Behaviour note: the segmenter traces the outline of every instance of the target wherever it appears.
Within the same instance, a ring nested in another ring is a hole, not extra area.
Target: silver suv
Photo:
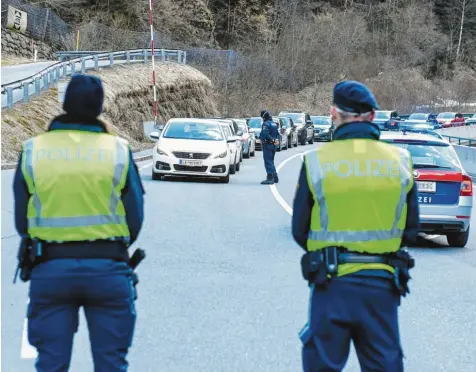
[[[306,143],[313,144],[314,142],[314,127],[309,114],[305,112],[295,111],[281,111],[278,116],[281,117],[289,117],[293,122],[298,134],[299,143],[304,146]]]

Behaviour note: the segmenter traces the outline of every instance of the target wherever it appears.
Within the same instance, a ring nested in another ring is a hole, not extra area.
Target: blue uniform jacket
[[[261,131],[259,137],[262,142],[267,142],[271,143],[275,141],[274,140],[278,138],[278,128],[277,124],[273,122],[271,118],[263,122]]]
[[[314,200],[311,192],[308,186],[305,167],[303,163],[301,170],[293,204],[292,229],[293,236],[297,243],[305,250],[307,250],[307,241],[311,218],[311,212],[314,204]],[[416,241],[419,230],[419,215],[418,194],[415,182],[407,197],[407,215],[405,228],[402,241],[402,246],[408,246],[413,245]],[[339,127],[334,134],[334,140],[339,140],[363,138],[379,140],[380,130],[375,126],[369,123],[352,123]]]
[[[126,219],[130,234],[131,244],[136,240],[141,229],[144,220],[143,199],[144,189],[138,171],[131,154],[130,157],[130,165],[127,176],[125,187],[122,191],[121,197],[126,213]],[[28,235],[27,213],[28,203],[31,196],[28,190],[27,184],[21,169],[22,155],[21,153],[14,179],[13,187],[15,207],[15,222],[16,228],[20,236],[24,237]],[[96,132],[104,132],[103,126],[99,123],[81,124],[73,124],[74,120],[65,115],[54,118],[49,130],[78,130]]]

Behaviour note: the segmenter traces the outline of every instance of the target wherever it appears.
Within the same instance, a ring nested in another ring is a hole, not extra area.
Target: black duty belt
[[[358,263],[367,264],[376,263],[389,265],[395,269],[394,275],[397,286],[401,288],[401,282],[404,282],[404,287],[400,291],[402,295],[409,292],[406,284],[410,278],[408,271],[415,266],[414,260],[410,255],[407,250],[401,249],[394,253],[378,255],[374,255],[363,253],[351,252],[341,247],[328,247],[314,252],[308,252],[302,257],[301,262],[302,273],[304,278],[311,283],[318,285],[325,285],[329,279],[337,274],[339,265],[341,264]]]

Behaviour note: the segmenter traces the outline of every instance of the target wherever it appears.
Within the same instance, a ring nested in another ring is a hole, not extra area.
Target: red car
[[[462,114],[453,112],[445,112],[439,114],[436,119],[440,125],[444,128],[463,126],[465,125],[465,120]]]

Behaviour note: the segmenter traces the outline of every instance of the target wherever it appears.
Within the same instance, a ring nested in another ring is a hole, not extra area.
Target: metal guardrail
[[[138,49],[124,51],[99,53],[86,55],[81,54],[84,52],[58,52],[57,54],[62,61],[54,64],[29,77],[1,85],[1,93],[7,95],[7,108],[13,107],[13,99],[14,91],[21,89],[23,90],[23,102],[28,102],[30,95],[34,94],[36,96],[40,95],[42,91],[46,91],[55,86],[57,82],[76,72],[76,64],[80,64],[79,72],[84,73],[88,69],[97,69],[101,67],[109,67],[113,66],[115,60],[122,60],[127,64],[140,62],[147,63],[152,55],[152,49]],[[154,57],[159,57],[163,61],[170,60],[171,57],[181,64],[186,64],[186,52],[182,50],[155,49],[154,52]],[[87,61],[94,61],[94,66],[87,66]],[[100,66],[100,61],[107,63]],[[69,57],[73,59],[64,60]]]
[[[449,143],[457,144],[461,146],[476,147],[476,139],[466,138],[459,137],[455,136],[444,135],[440,133],[441,136],[448,139]]]

